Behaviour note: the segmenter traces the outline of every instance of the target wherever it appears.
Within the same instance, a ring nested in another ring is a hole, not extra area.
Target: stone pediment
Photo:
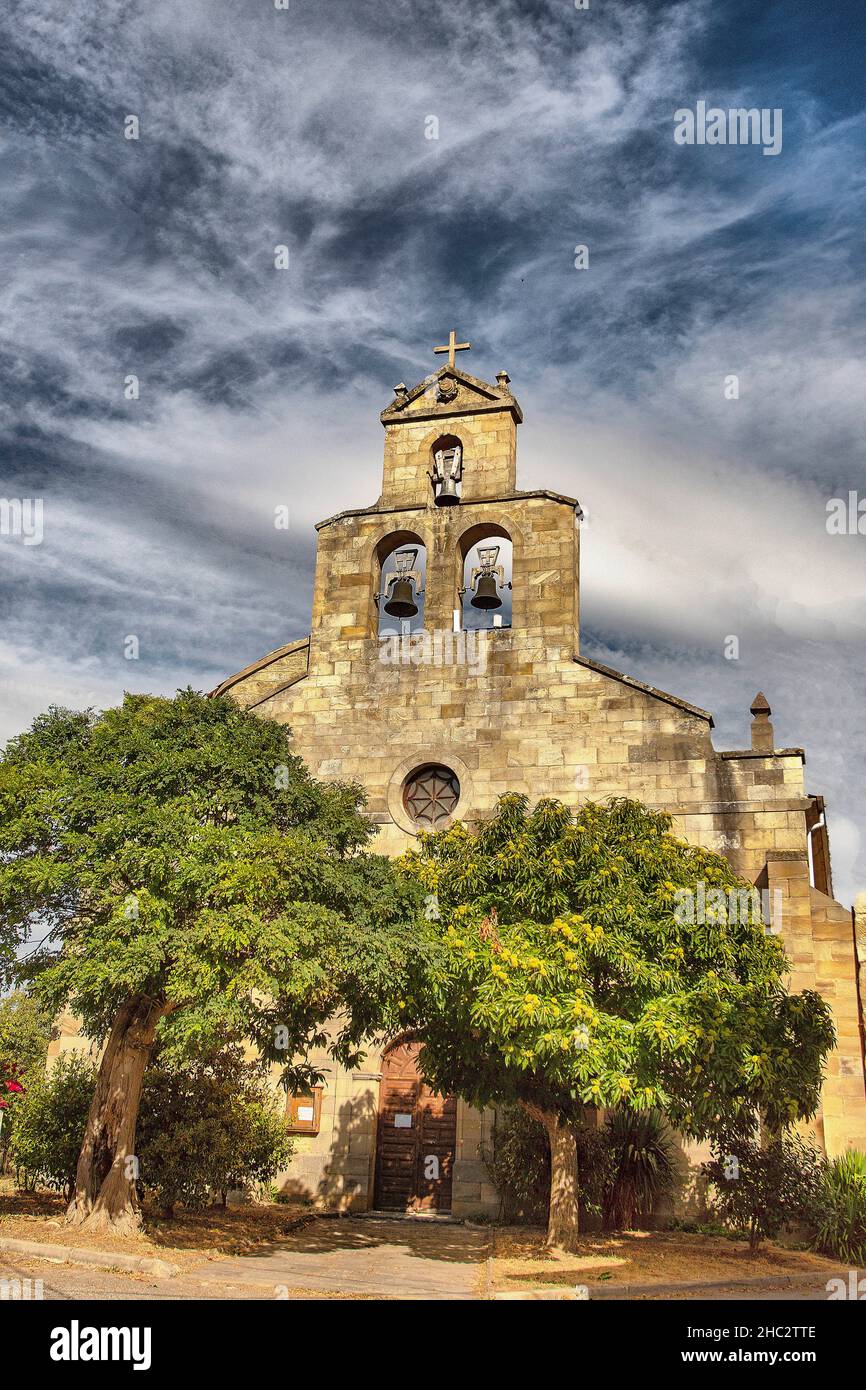
[[[503,372],[495,385],[482,381],[456,366],[446,364],[411,389],[401,386],[396,388],[392,402],[379,416],[384,425],[403,421],[507,410],[520,423],[523,417],[519,404],[508,388],[508,376]]]

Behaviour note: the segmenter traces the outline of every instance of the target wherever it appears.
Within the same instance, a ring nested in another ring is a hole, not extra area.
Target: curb
[[[30,1256],[55,1263],[65,1264],[69,1263],[91,1265],[105,1269],[118,1269],[130,1272],[141,1272],[164,1278],[173,1277],[181,1272],[181,1267],[158,1258],[93,1250],[85,1248],[43,1243],[2,1237],[0,1241],[0,1251]]]
[[[525,1291],[498,1291],[490,1295],[493,1301],[589,1301],[586,1295],[576,1292],[574,1288],[563,1288],[562,1291],[545,1290]]]
[[[711,1294],[720,1290],[765,1288],[769,1285],[788,1287],[808,1286],[837,1277],[847,1278],[848,1270],[833,1270],[782,1274],[706,1282],[693,1281],[650,1284],[618,1284],[561,1286],[557,1289],[515,1290],[488,1291],[487,1297],[495,1301],[592,1301],[608,1299],[631,1299],[647,1295],[675,1297],[680,1294],[697,1292]]]
[[[673,1295],[690,1292],[711,1292],[726,1289],[740,1289],[765,1288],[769,1285],[779,1285],[783,1287],[807,1286],[847,1274],[841,1270],[834,1270],[760,1276],[755,1276],[745,1279],[720,1280],[709,1282],[681,1282],[661,1284],[609,1284],[599,1287],[589,1285],[589,1300],[621,1297],[630,1298],[651,1293],[655,1295]]]

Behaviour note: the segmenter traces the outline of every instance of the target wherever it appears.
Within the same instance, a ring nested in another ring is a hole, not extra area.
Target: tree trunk
[[[568,1252],[576,1249],[579,1230],[578,1165],[576,1138],[570,1125],[557,1113],[544,1111],[524,1103],[529,1113],[544,1125],[548,1134],[551,1164],[550,1198],[546,1247]]]
[[[67,1211],[66,1222],[93,1231],[111,1231],[121,1234],[135,1233],[141,1226],[140,1210],[136,1186],[137,1164],[126,1160],[134,1159],[136,1129],[143,1078],[154,1040],[156,1026],[166,1007],[141,996],[126,1000],[116,1015],[100,1066],[95,1093],[90,1108],[76,1174],[75,1190]]]

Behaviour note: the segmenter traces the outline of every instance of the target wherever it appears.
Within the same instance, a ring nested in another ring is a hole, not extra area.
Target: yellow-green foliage
[[[786,963],[778,937],[767,932],[759,913],[731,912],[731,920],[686,921],[677,909],[685,891],[730,890],[741,904],[744,886],[722,857],[671,836],[669,818],[630,800],[585,805],[577,814],[549,799],[530,810],[525,797],[502,797],[495,816],[473,833],[462,825],[424,838],[420,850],[403,859],[433,900],[439,953],[434,969],[421,970],[403,1013],[425,1038],[424,1068],[433,1082],[476,1103],[523,1100],[568,1116],[587,1104],[663,1110],[682,1131],[696,1135],[750,1128],[758,1108],[774,1123],[786,1124],[815,1112],[818,1102],[822,1059],[834,1040],[828,1008],[815,992],[788,996],[784,986]]]

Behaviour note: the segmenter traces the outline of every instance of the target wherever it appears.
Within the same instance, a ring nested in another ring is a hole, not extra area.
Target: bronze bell
[[[443,479],[441,483],[437,494],[435,500],[437,506],[447,506],[459,504],[460,498],[457,489],[457,484],[454,478],[449,476]]]
[[[390,597],[384,606],[384,611],[392,617],[403,619],[415,616],[419,610],[414,600],[412,584],[411,580],[399,578],[394,584]]]
[[[502,606],[502,601],[497,592],[496,576],[492,574],[481,575],[478,580],[476,592],[471,601],[472,606],[482,610],[489,610],[496,609]]]
[[[450,446],[436,449],[434,456],[434,466],[432,476],[436,490],[435,501],[437,506],[448,506],[460,504],[460,497],[457,485],[462,476],[462,445],[458,442]]]

